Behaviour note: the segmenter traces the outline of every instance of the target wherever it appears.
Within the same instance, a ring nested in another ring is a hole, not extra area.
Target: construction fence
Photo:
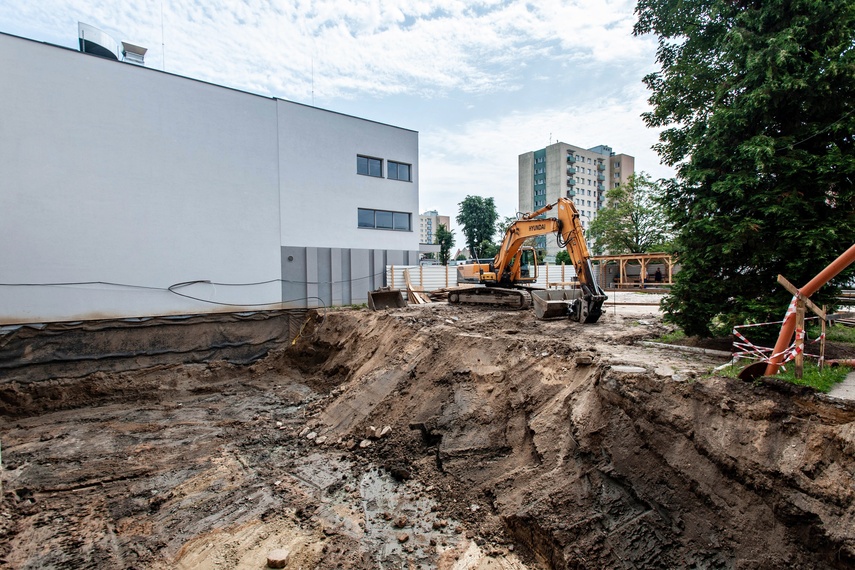
[[[427,292],[457,286],[457,266],[427,265],[404,266],[390,265],[386,267],[385,284],[391,288],[406,289],[409,279],[409,285],[414,289]],[[538,266],[538,277],[536,282],[531,284],[532,287],[543,288],[569,286],[576,278],[575,268],[571,265],[561,264],[546,264]],[[595,266],[594,271],[595,278],[599,279],[599,267]]]

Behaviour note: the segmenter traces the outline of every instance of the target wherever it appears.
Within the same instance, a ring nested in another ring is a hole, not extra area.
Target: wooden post
[[[796,313],[795,362],[795,376],[798,380],[803,378],[804,360],[804,342],[805,334],[804,329],[805,325],[804,321],[805,317],[805,301],[800,298],[797,300]]]
[[[549,263],[547,262],[545,262],[546,282],[546,289],[549,289]]]
[[[395,280],[394,265],[389,266],[391,267],[390,275],[391,273],[390,284],[390,288],[394,289],[395,287]]]
[[[821,318],[821,334],[820,349],[819,368],[822,372],[824,365],[825,356],[826,334],[826,318]],[[823,312],[827,312],[827,305],[822,305]]]
[[[445,288],[449,288],[449,267],[447,263],[445,266]]]
[[[561,274],[562,288],[565,286],[562,284],[566,282],[565,275],[565,262],[562,261],[561,270]]]
[[[423,268],[423,265],[419,264],[419,285],[422,289],[423,291],[424,287]]]

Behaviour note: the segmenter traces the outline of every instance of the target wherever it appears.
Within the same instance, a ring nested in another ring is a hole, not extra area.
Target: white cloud
[[[492,92],[515,87],[522,65],[533,60],[584,62],[589,65],[641,57],[645,53],[643,42],[631,40],[632,4],[629,0],[600,0],[524,2],[460,2],[445,0],[402,1],[396,0],[290,2],[259,0],[169,0],[141,3],[89,0],[44,1],[0,4],[0,26],[26,30],[46,26],[51,37],[74,36],[77,19],[104,28],[122,30],[125,39],[149,47],[148,64],[158,68],[165,62],[168,71],[244,89],[305,101],[311,91],[313,63],[316,92],[326,99],[406,93],[435,95],[454,90],[470,93]]]
[[[570,109],[541,109],[516,113],[491,119],[478,119],[455,128],[443,128],[421,133],[422,154],[420,158],[420,198],[422,210],[437,209],[442,214],[456,216],[459,202],[467,195],[494,196],[500,217],[515,214],[518,204],[518,155],[542,148],[553,142],[563,142],[588,148],[603,144],[611,146],[615,152],[634,156],[636,172],[644,171],[656,178],[673,177],[673,170],[661,164],[658,156],[650,147],[657,142],[658,134],[644,125],[639,115],[647,109],[645,89],[639,85],[621,97],[605,98],[581,111]]]

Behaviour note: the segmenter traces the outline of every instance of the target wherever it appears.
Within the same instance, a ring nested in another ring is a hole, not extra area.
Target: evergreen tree
[[[450,257],[450,249],[454,246],[455,240],[453,231],[449,231],[444,224],[439,224],[436,233],[436,243],[440,245],[439,260],[441,265],[447,265]]]
[[[459,204],[460,208],[456,221],[463,226],[463,231],[467,245],[473,257],[478,258],[486,257],[484,249],[489,249],[494,235],[498,217],[493,198],[485,198],[478,196],[468,196]]]
[[[654,110],[643,116],[649,127],[664,127],[657,149],[664,162],[677,168],[677,178],[665,186],[664,203],[678,233],[676,245],[681,269],[671,294],[663,304],[670,318],[691,335],[727,332],[732,324],[781,319],[790,296],[775,283],[778,272],[800,286],[855,242],[855,49],[855,3],[851,0],[638,0],[635,33],[659,36],[657,58],[661,70],[644,78]],[[825,287],[813,299],[827,303],[835,287]],[[853,272],[839,276],[839,284]]]

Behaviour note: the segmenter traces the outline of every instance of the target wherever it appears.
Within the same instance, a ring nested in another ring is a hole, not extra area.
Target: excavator
[[[482,287],[459,287],[449,293],[448,301],[452,304],[467,303],[501,305],[522,309],[528,307],[529,292],[535,305],[535,312],[538,318],[565,316],[578,322],[595,323],[602,314],[602,306],[607,297],[595,280],[579,214],[571,199],[561,197],[556,203],[547,205],[534,212],[522,216],[507,228],[499,251],[493,260],[478,260],[458,266],[458,283],[478,284]],[[527,286],[537,281],[537,257],[534,248],[523,245],[527,238],[555,232],[559,246],[565,247],[573,263],[580,286],[578,290],[551,291],[534,289]],[[539,217],[557,208],[557,218]]]

